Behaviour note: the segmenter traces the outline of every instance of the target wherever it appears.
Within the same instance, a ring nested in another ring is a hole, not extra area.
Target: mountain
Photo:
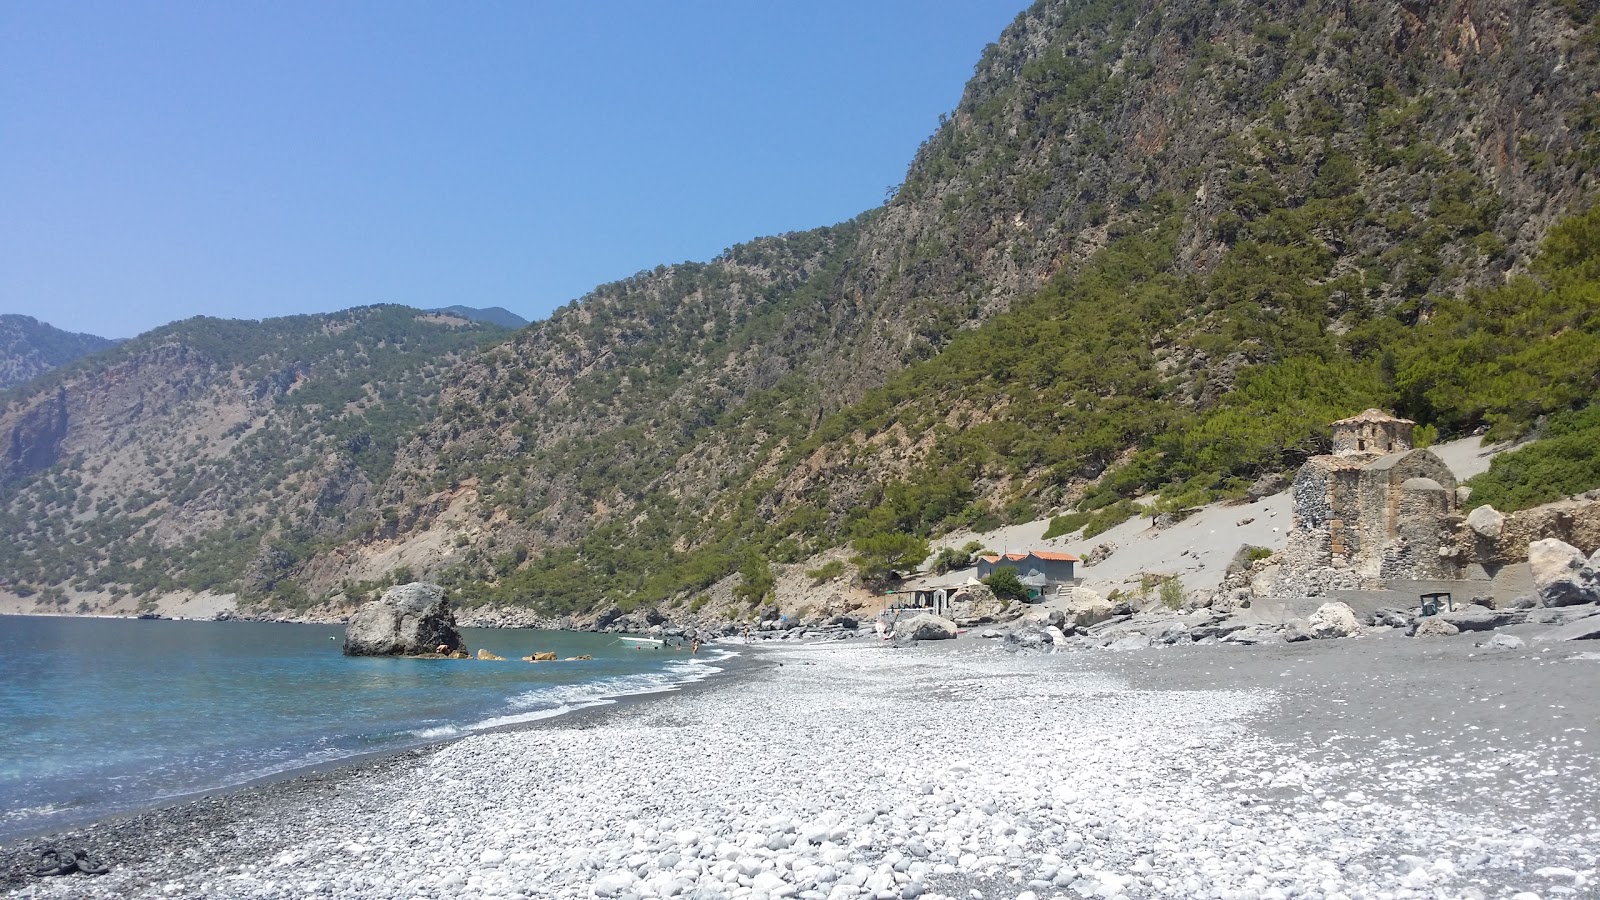
[[[116,341],[88,334],[66,332],[28,316],[12,314],[0,314],[0,390],[13,387],[52,369],[113,346]]]
[[[454,362],[508,333],[494,326],[447,320],[406,307],[382,306],[256,322],[196,317],[155,329],[99,355],[67,365],[0,396],[0,531],[0,574],[18,594],[63,586],[138,594],[226,586],[298,596],[292,583],[280,585],[283,571],[315,549],[390,527],[372,494],[388,475],[397,446],[435,413],[438,390]]]
[[[461,317],[469,321],[485,323],[512,330],[520,329],[528,324],[527,320],[500,307],[476,308],[459,305],[427,310],[431,312]]]
[[[766,596],[772,563],[796,563],[848,542],[865,557],[902,555],[927,535],[1050,514],[1098,527],[1134,513],[1134,494],[1171,513],[1241,492],[1257,475],[1284,470],[1323,445],[1329,420],[1384,405],[1447,433],[1521,434],[1588,408],[1600,379],[1600,225],[1591,204],[1600,149],[1600,37],[1593,3],[1174,2],[1037,2],[986,49],[959,104],[918,151],[892,200],[841,225],[748,241],[707,262],[661,266],[596,290],[506,339],[455,354],[450,370],[428,378],[430,413],[391,431],[394,450],[327,514],[310,472],[260,478],[244,526],[230,526],[229,558],[195,560],[186,534],[161,544],[171,585],[233,587],[256,599],[293,606],[365,595],[376,585],[422,574],[442,580],[460,597],[572,612],[606,604],[686,604],[736,571],[752,607]],[[106,545],[93,534],[106,467],[58,453],[54,470],[35,465],[13,481],[36,505],[74,488],[85,524],[28,525],[27,508],[11,501],[32,542],[10,565],[32,564],[38,584],[82,575],[83,567],[34,565]],[[152,590],[133,562],[96,568],[92,585]],[[321,405],[296,420],[307,435],[327,433]],[[49,431],[48,397],[36,393],[30,428]],[[264,447],[257,468],[299,446],[293,439]],[[188,496],[153,486],[145,510]],[[195,441],[186,425],[165,440]]]

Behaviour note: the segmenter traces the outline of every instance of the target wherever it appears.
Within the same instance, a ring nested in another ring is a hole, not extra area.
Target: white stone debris
[[[1584,895],[1596,885],[1594,849],[1586,835],[1464,811],[1439,785],[1482,785],[1498,772],[1543,764],[1531,754],[1408,760],[1393,747],[1318,759],[1260,736],[1251,721],[1276,711],[1277,696],[1266,690],[1131,690],[1112,677],[1040,668],[1049,657],[831,646],[762,651],[762,659],[785,664],[734,686],[654,699],[583,724],[474,736],[376,777],[361,800],[339,798],[294,853],[274,853],[237,873],[200,872],[176,894],[211,897],[725,898],[729,900],[941,898],[1323,900],[1407,900]],[[1482,890],[1484,873],[1517,879],[1504,890]],[[1550,772],[1548,802],[1570,772]]]

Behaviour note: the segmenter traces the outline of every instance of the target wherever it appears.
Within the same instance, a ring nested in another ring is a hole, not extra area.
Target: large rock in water
[[[957,627],[952,621],[931,614],[923,613],[895,624],[895,636],[917,641],[928,640],[943,640],[956,638]]]
[[[1555,607],[1600,602],[1600,572],[1596,571],[1596,563],[1600,563],[1600,550],[1592,561],[1585,558],[1581,550],[1554,537],[1532,542],[1529,546],[1529,565],[1537,596],[1544,607]]]
[[[433,654],[442,644],[452,652],[463,650],[463,642],[442,587],[428,583],[413,583],[389,588],[379,600],[367,604],[353,616],[347,627],[343,650],[346,656],[389,656]]]

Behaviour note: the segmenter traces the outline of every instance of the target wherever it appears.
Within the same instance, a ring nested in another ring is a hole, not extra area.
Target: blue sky
[[[742,239],[835,223],[880,203],[943,112],[953,109],[979,55],[1026,4],[1023,0],[820,0],[806,3],[662,2],[647,3],[239,3],[53,2],[0,4],[0,310],[28,314],[67,329],[122,338],[192,314],[253,318],[378,304],[503,306],[532,319],[600,284],[661,263],[706,259]]]

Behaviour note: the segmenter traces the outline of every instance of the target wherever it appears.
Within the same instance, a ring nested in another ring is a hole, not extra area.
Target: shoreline
[[[1391,633],[1334,641],[1113,652],[1015,653],[982,638],[900,647],[872,642],[756,642],[725,674],[673,691],[457,740],[324,775],[309,776],[87,830],[85,845],[118,867],[108,876],[1,881],[0,890],[16,896],[433,897],[846,897],[1000,898],[1224,896],[1480,900],[1591,895],[1596,887],[1600,760],[1588,729],[1600,716],[1600,665],[1580,648],[1484,652],[1469,635],[1419,642]],[[120,860],[103,846],[143,850]]]
[[[215,818],[223,807],[271,805],[275,794],[300,794],[320,784],[354,781],[378,772],[417,763],[451,745],[475,737],[587,723],[663,697],[708,689],[729,681],[735,681],[758,666],[737,649],[728,646],[729,657],[705,662],[719,670],[699,678],[678,682],[650,691],[600,696],[585,705],[531,719],[482,727],[412,745],[364,752],[336,759],[300,765],[218,788],[189,792],[154,800],[129,809],[46,830],[20,833],[0,841],[0,894],[6,894],[20,886],[49,880],[32,877],[33,846],[46,844],[94,847],[97,840],[151,826],[154,819],[181,819],[191,815]]]

